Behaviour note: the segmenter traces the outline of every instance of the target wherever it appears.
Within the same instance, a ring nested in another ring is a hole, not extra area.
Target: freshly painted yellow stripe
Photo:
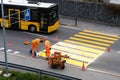
[[[70,58],[73,58],[74,58],[74,57],[72,57],[74,54],[72,55],[67,54],[69,53],[60,51],[53,49],[52,48],[51,53],[54,53],[56,51],[61,52],[62,55],[66,55],[66,53],[69,57],[70,56]],[[87,66],[91,63],[102,54],[93,54],[92,55],[94,55],[94,59],[93,57],[91,61],[90,61],[86,64]],[[88,56],[91,57],[91,54],[90,52],[90,54],[88,53],[84,56]],[[74,61],[78,61],[81,62],[83,61],[79,61],[79,56],[78,59],[78,60],[76,60]],[[77,59],[76,56],[75,57],[75,60],[76,59]],[[86,53],[84,52],[83,52],[82,53]],[[73,61],[74,59],[72,59]],[[70,64],[72,64],[71,62]],[[77,52],[77,54],[78,54],[78,53]],[[84,54],[82,54],[82,55],[83,55]],[[78,66],[78,65],[77,64],[77,66]],[[89,55],[90,55],[90,56],[89,56]]]
[[[72,56],[74,55],[67,55],[70,56],[70,58],[64,58],[62,59],[67,61],[67,63],[78,66],[82,67],[83,66],[84,59],[83,61],[79,61],[79,58],[78,60],[70,59],[75,57],[77,56],[71,57]],[[85,68],[86,67],[98,57],[99,57],[100,54],[98,55],[94,58],[89,61],[88,63],[84,63],[85,64]],[[47,57],[45,55],[45,51],[45,50],[38,53],[39,55],[39,56],[43,57]],[[51,53],[53,53],[57,50],[52,49]],[[66,52],[62,52],[62,55],[68,54]],[[82,58],[84,58],[83,56]],[[77,58],[76,57],[76,59],[77,59]]]
[[[89,40],[90,41],[90,40],[93,40],[93,42],[95,42],[96,43],[96,41],[99,41],[97,43],[105,46],[108,46],[109,44],[105,44],[105,43],[110,43],[110,44],[114,43],[114,41],[106,40],[105,39],[99,39],[99,38],[89,37],[89,36],[82,36],[82,35],[77,35],[77,34],[73,36],[79,37],[80,39],[91,39]],[[102,42],[104,42],[102,43]],[[88,41],[88,40],[87,41]]]
[[[88,56],[88,58],[80,55],[75,55],[77,54],[71,53],[72,54],[65,52],[63,52],[59,51],[63,54],[61,55],[68,55],[70,58],[81,61],[85,61],[89,63],[90,62],[95,58],[89,58]],[[55,51],[55,49],[52,49],[51,52],[54,53]],[[88,61],[86,61],[86,58],[87,58]],[[97,56],[96,54],[95,59]]]
[[[88,62],[88,63],[92,61],[94,59],[83,57],[85,56],[76,55],[74,54],[70,54],[65,52],[63,53],[69,55],[70,58],[80,61]]]
[[[119,38],[120,37],[116,35],[110,34],[99,32],[88,30],[83,30],[83,32],[87,32],[91,33],[96,34],[107,36]]]
[[[64,59],[66,60],[66,64],[67,63],[78,66],[82,67],[83,66],[83,62],[73,60],[69,59]],[[87,67],[89,65],[86,63],[84,63],[84,66]]]
[[[81,34],[84,35],[92,37],[101,38],[102,38],[110,40],[117,40],[119,38],[116,38],[104,36],[93,34],[83,32],[79,32],[80,36]]]
[[[60,51],[60,50],[65,51],[67,51],[70,56],[72,54],[69,54],[69,52],[74,53],[79,53],[80,55],[81,51],[76,50],[68,48],[55,45],[53,46],[52,47],[52,48],[57,49]],[[92,59],[86,57],[80,56],[79,55],[79,60],[83,60],[87,62],[91,61]],[[73,53],[73,55],[74,55],[74,54]],[[89,55],[88,54],[88,56],[89,56]],[[78,57],[77,56],[77,58],[78,58]]]
[[[104,51],[101,50],[95,49],[83,46],[79,45],[80,46],[73,44],[71,44],[63,42],[58,42],[60,43],[56,43],[59,45],[69,47],[74,49],[83,50],[89,52],[96,53],[98,54]]]
[[[73,54],[75,54],[75,55],[83,55],[83,56],[92,57],[92,58],[96,58],[99,54],[93,54],[94,53],[84,52],[83,51],[81,53],[73,53]],[[59,51],[55,49],[51,49],[51,53],[54,53],[56,51]],[[69,55],[70,53],[64,52],[64,51],[60,51],[62,54],[68,54]],[[72,53],[71,54],[72,54]]]
[[[106,47],[110,46],[110,44],[105,44],[104,42],[104,44],[101,42],[97,42],[89,40],[79,38],[73,37],[71,37],[68,39],[80,41],[86,43],[88,43],[101,46]]]
[[[39,52],[38,51],[38,55],[42,57],[46,57],[45,52],[43,51]]]
[[[104,50],[107,48],[99,46],[98,46],[90,44],[87,44],[83,42],[79,42],[70,40],[64,40],[65,42],[74,43],[72,44],[77,44],[85,46],[90,47],[97,49]]]
[[[66,59],[68,58],[63,58],[63,60],[66,60],[66,64],[67,63],[78,66],[82,67],[83,65],[83,62],[75,60],[69,59],[70,58]],[[39,52],[39,56],[44,57],[45,57],[45,52]],[[84,63],[85,65],[86,68],[88,64],[86,63]]]

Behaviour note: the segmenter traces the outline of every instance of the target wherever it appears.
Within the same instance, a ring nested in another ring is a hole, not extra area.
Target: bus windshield
[[[49,14],[49,25],[53,25],[56,21],[58,18],[58,14],[57,7],[53,7],[55,8],[52,8],[51,12]]]

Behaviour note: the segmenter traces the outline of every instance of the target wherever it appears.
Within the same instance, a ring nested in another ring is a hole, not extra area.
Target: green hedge
[[[9,73],[11,73],[11,76],[9,77],[3,77],[3,73],[5,73],[4,69],[3,72],[0,76],[0,80],[40,80],[40,75],[36,73],[27,72],[19,71],[9,70]],[[51,76],[43,75],[41,76],[41,80],[60,80],[56,78]]]

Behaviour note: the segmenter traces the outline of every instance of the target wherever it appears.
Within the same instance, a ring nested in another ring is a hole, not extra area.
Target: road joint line
[[[86,69],[92,71],[102,73],[109,75],[120,77],[120,74],[109,72],[104,71],[95,69],[90,68]]]

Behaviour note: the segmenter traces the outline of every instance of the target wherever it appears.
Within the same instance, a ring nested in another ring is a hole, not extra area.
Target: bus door
[[[12,29],[19,29],[20,27],[20,10],[18,9],[9,9],[9,16],[8,14],[9,18],[9,27]]]
[[[41,16],[40,21],[40,31],[45,32],[49,31],[48,30],[48,18],[47,13],[43,13],[39,16]]]

